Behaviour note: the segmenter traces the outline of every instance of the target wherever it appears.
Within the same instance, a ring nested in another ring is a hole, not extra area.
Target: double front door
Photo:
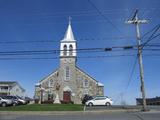
[[[70,103],[71,101],[71,92],[69,91],[64,91],[63,94],[63,101],[66,103]]]

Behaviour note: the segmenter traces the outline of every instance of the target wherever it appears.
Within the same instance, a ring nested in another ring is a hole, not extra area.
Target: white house
[[[18,82],[14,81],[0,81],[0,95],[16,95],[21,97],[25,97],[25,89],[20,86]]]

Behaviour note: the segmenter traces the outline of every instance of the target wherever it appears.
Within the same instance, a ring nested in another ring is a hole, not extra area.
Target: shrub
[[[43,100],[41,104],[53,104],[54,102],[54,100],[45,100],[44,102]]]

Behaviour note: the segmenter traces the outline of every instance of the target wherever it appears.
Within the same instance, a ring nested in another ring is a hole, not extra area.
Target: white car
[[[103,97],[99,96],[97,97],[93,98],[95,99],[90,100],[85,103],[87,106],[100,105],[104,105],[109,106],[113,104],[113,103],[112,99],[104,96]]]

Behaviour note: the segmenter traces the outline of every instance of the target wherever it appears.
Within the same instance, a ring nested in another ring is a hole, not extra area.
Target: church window
[[[63,50],[63,55],[66,56],[67,54],[67,45],[64,45]]]
[[[69,47],[69,55],[72,56],[73,52],[73,46],[71,44]]]
[[[80,76],[78,76],[77,79],[78,81],[82,81],[84,79]]]
[[[50,79],[49,82],[49,87],[53,86],[54,84],[54,83],[53,79]]]
[[[70,71],[69,66],[66,66],[65,76],[65,80],[69,81],[68,80],[70,79]]]
[[[83,91],[83,95],[88,95],[89,94],[89,90],[88,89],[84,89]]]
[[[86,78],[84,81],[84,87],[88,87],[89,86],[89,82]]]

